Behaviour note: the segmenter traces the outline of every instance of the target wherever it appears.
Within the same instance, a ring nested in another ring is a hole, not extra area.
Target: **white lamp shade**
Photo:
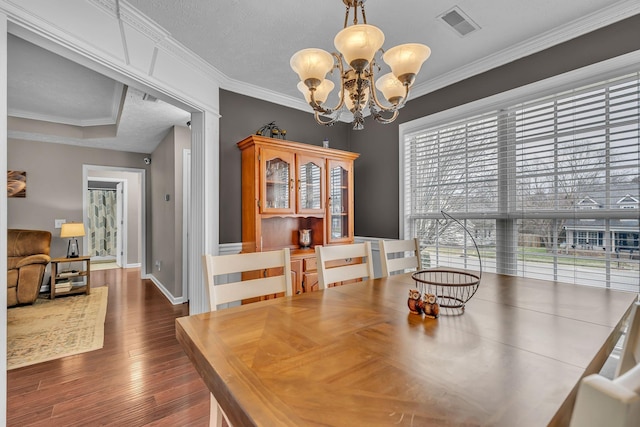
[[[380,49],[384,42],[385,37],[383,32],[375,26],[366,24],[357,24],[345,28],[338,33],[333,41],[336,48],[343,56],[348,64],[352,66],[353,61],[358,60],[365,60],[370,64],[376,52]]]
[[[425,45],[416,43],[410,43],[396,46],[386,51],[383,56],[383,61],[389,65],[394,75],[398,78],[404,75],[417,75],[422,65],[430,55],[431,51],[429,47]]]
[[[354,109],[354,103],[350,96],[349,97],[349,93],[346,89],[344,92],[344,100],[345,104],[349,111],[353,111]],[[365,106],[369,99],[369,92],[367,89],[364,93],[364,101],[362,104]]]
[[[320,104],[324,103],[335,86],[332,80],[324,79],[321,83],[316,89],[314,97],[315,101]],[[297,85],[298,90],[303,94],[307,103],[311,103],[311,93],[308,87],[303,82],[299,82]]]
[[[85,229],[83,223],[64,223],[61,227],[60,238],[67,238],[80,237],[85,236]]]
[[[378,79],[375,84],[376,88],[381,91],[386,100],[392,103],[400,103],[405,96],[406,92],[405,86],[391,73],[387,73]]]
[[[334,64],[333,57],[331,54],[321,49],[313,48],[307,48],[297,52],[290,58],[290,66],[298,75],[301,81],[304,82],[309,79],[314,79],[320,82],[324,80],[327,73],[332,69]]]

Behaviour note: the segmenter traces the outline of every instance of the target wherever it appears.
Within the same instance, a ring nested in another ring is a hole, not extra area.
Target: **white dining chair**
[[[581,380],[571,418],[570,427],[640,427],[640,365],[637,365],[622,375],[612,380],[598,374],[589,375]]]
[[[368,278],[374,279],[373,262],[370,242],[328,246],[315,246],[318,272],[318,285],[319,289],[325,289],[331,284],[345,281]],[[349,263],[356,258],[360,258],[361,263]]]
[[[292,285],[290,251],[287,247],[281,250],[262,252],[246,253],[216,256],[208,254],[202,255],[207,286],[206,291],[211,311],[216,311],[219,305],[272,294],[283,293],[287,296],[292,296]],[[210,399],[210,426],[223,427],[223,417],[227,425],[231,425],[212,393]],[[254,271],[257,278],[236,281],[237,276]],[[282,269],[282,274],[274,275],[274,269]],[[218,283],[229,279],[231,277],[232,282]]]
[[[386,277],[395,272],[410,270],[422,270],[422,263],[420,253],[420,246],[418,238],[404,240],[380,240],[379,245],[380,259],[381,263],[382,277]],[[408,251],[411,255],[406,255]]]
[[[640,302],[636,302],[632,308],[629,318],[619,362],[616,368],[615,377],[617,377],[625,373],[632,368],[640,363]]]

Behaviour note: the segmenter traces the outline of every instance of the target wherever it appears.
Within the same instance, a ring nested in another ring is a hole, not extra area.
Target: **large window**
[[[401,132],[401,169],[404,173],[402,215],[404,238],[419,236],[424,247],[423,260],[429,265],[479,269],[479,252],[483,270],[559,281],[640,291],[640,257],[638,245],[640,202],[640,73],[635,72],[541,97],[506,101],[490,111],[468,111],[449,120],[438,119]],[[444,211],[459,221],[446,221],[440,211]]]

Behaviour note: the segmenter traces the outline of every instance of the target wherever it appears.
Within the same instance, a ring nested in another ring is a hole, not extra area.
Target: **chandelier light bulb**
[[[404,84],[411,85],[416,76],[420,70],[422,65],[430,55],[431,51],[429,47],[425,45],[416,43],[410,43],[396,46],[386,51],[383,56],[384,62],[388,64],[391,69],[393,74]]]
[[[345,28],[338,33],[333,41],[336,48],[343,56],[346,62],[356,71],[362,71],[372,61],[375,54],[383,45],[385,37],[383,32],[375,26],[366,24],[357,24]]]
[[[397,105],[401,103],[406,94],[406,89],[402,82],[401,82],[391,73],[387,73],[379,78],[376,82],[375,85],[378,90],[380,90],[387,101],[393,105]]]
[[[326,75],[333,67],[334,63],[333,56],[329,53],[321,49],[313,48],[307,48],[297,52],[290,58],[290,66],[298,75],[301,81],[305,83],[309,87],[316,87],[324,80]]]
[[[324,103],[327,99],[329,94],[335,86],[331,80],[325,79],[317,86],[315,91],[314,98],[316,102],[320,104]],[[298,90],[303,94],[307,103],[311,104],[311,90],[306,86],[304,82],[299,82],[297,85]]]

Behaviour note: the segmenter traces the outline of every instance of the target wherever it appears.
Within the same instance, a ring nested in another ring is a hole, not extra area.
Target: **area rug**
[[[86,352],[102,348],[104,339],[104,325],[107,305],[108,287],[103,286],[90,289],[92,294],[61,297],[52,300],[39,298],[33,305],[7,309],[7,369],[9,370],[63,357]]]

